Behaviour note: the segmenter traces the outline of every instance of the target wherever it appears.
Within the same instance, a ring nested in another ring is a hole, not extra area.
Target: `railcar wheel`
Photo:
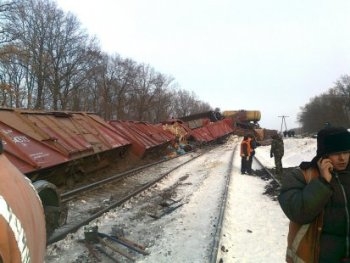
[[[67,210],[62,207],[60,196],[55,185],[44,180],[40,180],[33,183],[34,187],[35,187],[42,202],[43,207],[45,215],[46,226],[47,238],[51,235],[57,227],[65,223],[67,216]]]

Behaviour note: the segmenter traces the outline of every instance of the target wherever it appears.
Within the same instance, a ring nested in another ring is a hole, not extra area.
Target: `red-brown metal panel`
[[[50,112],[34,111],[15,109],[0,109],[0,135],[6,143],[5,148],[5,153],[12,162],[24,173],[26,173],[53,166],[81,158],[90,156],[107,151],[125,147],[130,145],[130,141],[122,136],[109,124],[97,115],[92,113],[76,112]]]
[[[158,124],[152,124],[145,122],[133,122],[133,125],[131,125],[131,129],[135,132],[143,136],[146,140],[147,141],[148,140],[152,141],[155,145],[161,145],[166,144],[175,139],[175,136],[167,131],[163,129],[162,125]]]
[[[91,114],[80,112],[65,113],[63,112],[55,112],[43,115],[41,114],[26,113],[27,118],[45,133],[51,137],[56,139],[56,141],[70,158],[77,158],[113,149],[119,147],[125,146],[131,143],[117,133],[116,133],[112,126],[105,122],[95,114]]]
[[[233,132],[233,129],[227,125],[228,124],[224,121],[216,121],[218,122],[211,123],[208,125],[206,127],[211,134],[214,139],[219,138],[229,134]]]
[[[26,173],[30,172],[34,170],[41,169],[53,166],[62,163],[67,162],[68,158],[63,155],[59,152],[36,140],[8,126],[0,121],[0,135],[3,141],[5,152],[5,154],[8,158],[21,172]]]
[[[197,141],[202,142],[210,142],[214,140],[225,136],[233,132],[233,129],[228,125],[226,121],[222,120],[222,121],[213,122],[209,124],[204,127],[192,130],[190,133],[193,138]]]
[[[52,138],[55,143],[55,146],[65,155],[71,158],[74,156],[79,154],[83,156],[84,155],[92,154],[94,152],[91,144],[84,139],[83,135],[86,131],[81,128],[78,132],[76,125],[75,125],[71,116],[57,118],[51,114],[46,114],[26,113],[22,114],[23,118],[27,118],[31,123],[35,123],[36,131],[40,130],[40,134],[43,133]],[[52,144],[52,140],[44,142],[48,144]]]
[[[109,122],[115,129],[115,130],[119,132],[124,136],[130,141],[132,142],[131,149],[130,149],[135,155],[139,156],[143,156],[146,150],[150,148],[152,146],[147,143],[143,143],[142,136],[140,136],[132,131],[127,122],[114,120]]]
[[[140,157],[144,156],[147,151],[154,150],[161,147],[168,145],[171,141],[175,139],[175,136],[167,131],[163,130],[161,126],[152,124],[145,122],[123,121],[112,120],[108,122],[118,131],[123,134],[126,138],[132,142],[131,151],[136,155]]]
[[[190,136],[192,136],[196,141],[201,142],[210,142],[214,140],[215,139],[211,134],[206,127],[202,127],[202,128],[195,129],[190,132]]]
[[[226,123],[229,127],[231,127],[234,132],[234,129],[235,123],[232,118],[224,118],[222,121]]]
[[[89,113],[85,114],[85,116],[88,116],[94,122],[88,122],[100,132],[99,134],[104,137],[104,139],[110,147],[114,148],[123,146],[128,145],[132,142],[126,139],[126,137],[116,131],[112,125],[111,125],[99,116],[95,114]]]

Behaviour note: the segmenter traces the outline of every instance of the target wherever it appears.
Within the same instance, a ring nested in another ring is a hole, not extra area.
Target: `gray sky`
[[[262,115],[260,125],[264,128],[280,130],[282,122],[282,115],[286,116],[287,129],[297,127],[297,115],[302,107],[313,97],[327,91],[343,75],[350,73],[350,0],[324,0],[295,1],[277,0],[143,0],[57,0],[58,6],[64,10],[73,12],[91,35],[95,35],[99,39],[102,50],[112,55],[116,53],[140,63],[148,64],[160,73],[174,77],[180,88],[195,92],[199,99],[209,103],[213,108],[218,107],[222,110],[260,110]]]

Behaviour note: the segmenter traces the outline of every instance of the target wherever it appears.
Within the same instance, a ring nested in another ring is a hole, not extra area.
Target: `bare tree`
[[[54,10],[53,13],[54,16],[53,21],[49,28],[50,36],[47,40],[47,52],[50,63],[49,68],[48,83],[48,87],[52,95],[52,108],[56,110],[59,109],[66,109],[70,102],[73,90],[80,88],[89,76],[89,72],[97,65],[101,57],[99,49],[96,44],[94,39],[90,39],[86,33],[80,29],[80,25],[75,16],[69,14],[65,17],[62,11]]]
[[[28,97],[23,88],[22,84],[26,77],[26,73],[25,69],[21,66],[21,62],[20,55],[15,55],[17,54],[16,50],[6,51],[8,49],[12,49],[12,45],[8,45],[1,49],[5,51],[1,59],[0,58],[1,78],[1,88],[3,95],[1,105],[8,107],[24,107],[26,103]],[[6,94],[9,96],[4,96]]]
[[[55,3],[50,1],[30,0],[20,0],[15,2],[15,7],[6,15],[5,19],[4,28],[13,39],[12,44],[18,51],[16,55],[20,54],[21,64],[23,68],[27,71],[27,76],[25,86],[28,90],[28,103],[27,107],[38,109],[44,108],[61,109],[65,109],[70,102],[71,94],[72,90],[79,87],[85,80],[92,64],[90,61],[96,59],[96,53],[99,53],[99,49],[93,39],[89,39],[88,35],[80,29],[80,24],[74,16],[70,14],[66,15],[62,11],[58,9]],[[33,99],[30,97],[33,93]]]
[[[6,19],[7,16],[9,12],[15,8],[15,6],[14,2],[10,0],[8,1],[0,0],[0,45],[8,43],[12,41],[13,40],[13,36],[8,34],[8,32],[3,28],[4,24],[3,23]]]
[[[193,92],[191,93],[186,90],[178,90],[176,96],[176,98],[174,102],[175,106],[174,107],[175,114],[177,117],[181,117],[212,110],[211,106],[207,103],[198,100],[196,94]]]
[[[175,91],[174,79],[155,71],[150,65],[140,64],[130,59],[123,59],[118,55],[110,56],[101,52],[96,40],[92,38],[84,31],[76,17],[57,8],[56,3],[49,0],[14,0],[6,4],[0,0],[0,35],[0,66],[0,104],[12,107],[24,107],[37,109],[72,110],[94,111],[107,119],[115,118],[154,121],[159,121],[175,115],[180,116],[209,110],[210,106],[197,99],[195,94],[183,90]],[[6,43],[2,43],[1,39],[8,39]]]
[[[329,89],[329,91],[313,98],[312,98],[308,104],[301,108],[301,111],[298,116],[298,120],[302,125],[304,131],[309,132],[314,132],[318,130],[323,127],[325,123],[330,123],[334,125],[349,127],[350,125],[350,77],[346,76],[342,76],[336,83],[334,88]]]
[[[154,78],[153,81],[154,88],[153,93],[153,100],[152,104],[149,109],[149,121],[154,122],[159,122],[167,119],[171,116],[172,112],[172,103],[174,98],[172,90],[173,90],[176,84],[173,83],[174,79],[172,77],[166,76],[160,73],[157,73]]]
[[[106,119],[119,119],[128,118],[128,106],[131,102],[132,98],[131,94],[134,89],[134,82],[138,73],[137,70],[138,65],[133,61],[129,59],[123,59],[118,55],[116,54],[112,57],[105,55],[104,57],[104,61],[100,71],[101,75],[99,79],[99,95],[100,101],[103,105],[102,114]]]
[[[145,120],[149,120],[150,115],[149,114],[150,110],[153,106],[154,93],[155,87],[154,83],[155,73],[154,69],[149,66],[151,65],[140,64],[137,68],[137,75],[135,80],[131,91],[131,95],[133,99],[131,104],[132,108],[129,107],[129,117],[135,120],[139,120],[143,121]]]
[[[132,105],[133,95],[132,97],[134,84],[138,73],[137,69],[138,67],[136,62],[130,59],[121,59],[120,57],[116,57],[113,59],[113,63],[115,66],[115,97],[114,104],[115,102],[115,109],[114,113],[112,117],[119,119],[124,119],[128,118],[128,105]]]

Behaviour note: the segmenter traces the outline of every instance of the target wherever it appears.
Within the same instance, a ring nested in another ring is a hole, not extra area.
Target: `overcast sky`
[[[102,50],[111,55],[116,53],[140,63],[148,64],[158,72],[174,77],[180,88],[195,93],[199,99],[222,110],[261,110],[260,125],[264,128],[281,130],[282,116],[286,116],[287,129],[298,127],[297,116],[301,108],[312,98],[325,92],[343,75],[350,73],[350,0],[310,0],[306,1],[268,0],[134,0],[56,0],[59,7],[76,15],[91,36],[95,35],[99,39]]]

